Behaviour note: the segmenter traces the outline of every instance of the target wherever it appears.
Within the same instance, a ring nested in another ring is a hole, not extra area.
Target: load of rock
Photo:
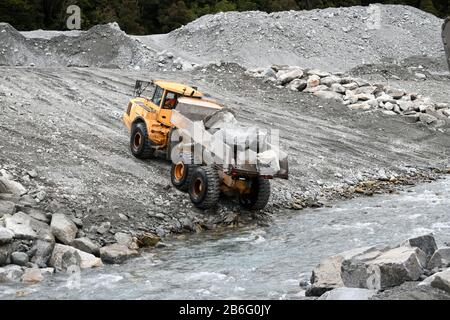
[[[343,252],[327,258],[314,268],[309,284],[306,289],[306,296],[319,296],[319,299],[334,300],[346,299],[365,300],[374,297],[377,293],[400,286],[406,282],[415,282],[418,287],[428,286],[436,290],[442,290],[450,296],[450,247],[438,248],[432,233],[408,239],[396,247],[380,246],[358,248]]]
[[[82,269],[100,267],[105,263],[122,263],[132,257],[137,256],[139,247],[155,246],[160,238],[148,232],[134,237],[129,234],[121,232],[115,234],[116,243],[110,243],[102,247],[93,240],[86,237],[83,231],[83,222],[69,211],[59,206],[48,206],[44,208],[42,204],[46,202],[46,193],[42,190],[30,190],[20,183],[15,170],[0,169],[0,283],[19,281],[30,284],[39,282],[55,272],[68,272],[74,268]],[[30,181],[38,176],[36,172],[30,171],[26,177]]]
[[[380,111],[387,115],[400,115],[408,122],[412,123],[419,122],[437,128],[450,123],[450,105],[446,103],[435,103],[431,98],[415,93],[411,93],[401,89],[395,88],[379,83],[373,84],[363,79],[349,76],[342,73],[332,73],[314,69],[303,69],[297,66],[281,66],[275,65],[270,67],[248,70],[248,74],[255,77],[260,77],[272,82],[277,86],[295,91],[310,93],[320,98],[337,101],[345,105],[351,110]]]

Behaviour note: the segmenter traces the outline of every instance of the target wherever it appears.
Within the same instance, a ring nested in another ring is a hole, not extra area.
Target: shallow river
[[[299,280],[308,279],[314,266],[323,258],[341,251],[361,246],[380,244],[396,244],[409,236],[433,232],[439,245],[450,240],[450,179],[409,188],[399,194],[360,198],[338,203],[332,208],[311,209],[278,215],[271,226],[251,229],[239,229],[222,234],[202,234],[189,236],[184,240],[175,240],[167,243],[171,246],[149,252],[120,266],[106,266],[100,269],[83,271],[80,276],[56,275],[39,284],[31,286],[14,285],[0,286],[0,298],[9,299],[21,296],[28,299],[178,299],[295,299],[304,295],[299,285]]]

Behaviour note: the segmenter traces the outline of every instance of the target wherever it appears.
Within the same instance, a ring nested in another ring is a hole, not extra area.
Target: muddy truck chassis
[[[242,207],[249,210],[262,210],[267,204],[270,197],[270,180],[274,178],[288,179],[288,159],[286,154],[275,145],[271,144],[266,133],[258,129],[239,126],[232,111],[207,98],[194,87],[167,81],[157,80],[148,82],[138,80],[135,85],[134,98],[130,100],[127,110],[122,117],[130,133],[130,149],[132,154],[139,159],[146,159],[161,155],[172,162],[170,174],[172,185],[179,190],[188,193],[191,201],[199,209],[211,209],[217,205],[220,195],[237,196]],[[148,87],[154,92],[148,95]]]

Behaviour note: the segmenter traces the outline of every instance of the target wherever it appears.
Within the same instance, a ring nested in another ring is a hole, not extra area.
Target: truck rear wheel
[[[264,209],[268,202],[270,197],[270,181],[261,177],[255,177],[257,178],[252,178],[251,183],[251,191],[247,194],[243,194],[239,196],[239,201],[242,207],[249,210],[260,210]]]
[[[143,159],[147,159],[152,157],[154,153],[154,149],[152,148],[152,144],[148,137],[146,125],[142,122],[137,122],[139,123],[134,124],[132,128],[131,133],[130,146],[131,152],[136,158]]]
[[[172,163],[171,172],[171,181],[174,187],[179,190],[184,192],[188,191],[190,181],[191,181],[193,173],[195,166],[192,164],[186,164],[181,161],[177,163]]]
[[[206,209],[214,208],[217,204],[220,194],[220,179],[216,169],[208,166],[201,166],[195,168],[192,174],[191,181],[190,180],[188,191],[192,202],[197,208]]]

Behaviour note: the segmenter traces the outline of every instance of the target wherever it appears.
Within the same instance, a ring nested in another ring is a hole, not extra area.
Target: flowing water
[[[220,234],[206,233],[189,236],[183,240],[171,240],[168,247],[144,252],[142,257],[131,260],[122,265],[108,266],[95,270],[85,270],[80,274],[57,274],[36,285],[28,286],[13,284],[0,286],[0,298],[9,299],[22,296],[28,299],[242,299],[297,299],[305,294],[299,286],[299,280],[308,280],[312,269],[321,259],[345,250],[361,246],[380,244],[396,244],[410,236],[433,232],[440,246],[450,239],[450,178],[410,188],[398,194],[365,197],[337,203],[331,208],[309,209],[301,211],[289,211],[282,215],[277,215],[270,227],[240,228]]]

